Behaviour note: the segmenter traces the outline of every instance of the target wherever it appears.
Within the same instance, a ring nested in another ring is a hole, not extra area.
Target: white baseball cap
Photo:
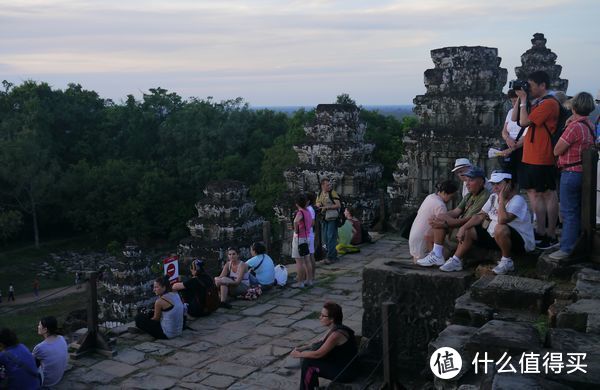
[[[472,166],[472,165],[469,160],[470,159],[464,158],[459,158],[455,160],[455,164],[454,167],[451,172],[454,172],[464,167],[468,167]]]
[[[492,172],[492,173],[488,181],[491,183],[499,183],[506,179],[512,180],[512,174],[507,172]]]

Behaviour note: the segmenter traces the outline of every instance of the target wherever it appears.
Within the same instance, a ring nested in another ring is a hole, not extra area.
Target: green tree
[[[17,234],[21,229],[23,225],[22,213],[17,210],[6,210],[0,209],[0,241],[6,241],[10,238]]]

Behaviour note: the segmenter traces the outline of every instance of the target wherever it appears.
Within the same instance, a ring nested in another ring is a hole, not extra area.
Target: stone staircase
[[[552,281],[516,276],[484,276],[473,283],[468,291],[456,299],[451,323],[428,345],[429,357],[440,347],[452,347],[461,354],[463,366],[458,375],[451,380],[434,379],[434,389],[596,389],[600,387],[600,272],[587,266],[579,264],[574,268],[561,270],[563,275],[572,273],[572,277],[565,288]],[[575,364],[573,353],[585,353],[586,357],[581,362],[586,373],[578,370],[568,374]],[[561,356],[563,365],[560,373],[549,366],[549,358]],[[503,364],[508,356],[515,372],[511,372],[510,365],[502,367],[500,360],[505,354]],[[481,362],[486,352],[491,362]],[[478,352],[477,368],[473,363]]]

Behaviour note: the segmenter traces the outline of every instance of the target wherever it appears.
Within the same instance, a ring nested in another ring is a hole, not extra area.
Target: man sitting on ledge
[[[438,215],[430,221],[432,227],[433,237],[433,250],[425,257],[417,261],[418,265],[427,267],[435,265],[440,266],[444,264],[443,247],[446,235],[453,228],[451,235],[456,235],[457,230],[479,212],[489,197],[489,192],[485,188],[485,173],[480,167],[471,167],[468,171],[463,174],[467,177],[466,185],[469,193],[465,196],[456,208],[443,214]]]
[[[462,258],[470,249],[474,245],[491,249],[499,249],[502,254],[501,260],[493,270],[494,274],[505,274],[514,270],[514,265],[511,257],[513,253],[522,253],[531,251],[535,249],[533,227],[527,204],[524,198],[516,194],[516,187],[511,174],[506,172],[493,172],[489,180],[493,187],[493,193],[478,214],[474,216],[459,229],[457,236],[459,243],[455,253],[440,269],[447,272],[463,270]]]

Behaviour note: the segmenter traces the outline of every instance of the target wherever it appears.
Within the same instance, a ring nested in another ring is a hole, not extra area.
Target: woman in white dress
[[[409,238],[409,249],[414,262],[426,256],[431,249],[432,241],[430,220],[439,215],[447,212],[447,203],[456,195],[458,188],[457,184],[450,180],[438,184],[436,193],[428,195],[421,204],[411,228]]]

